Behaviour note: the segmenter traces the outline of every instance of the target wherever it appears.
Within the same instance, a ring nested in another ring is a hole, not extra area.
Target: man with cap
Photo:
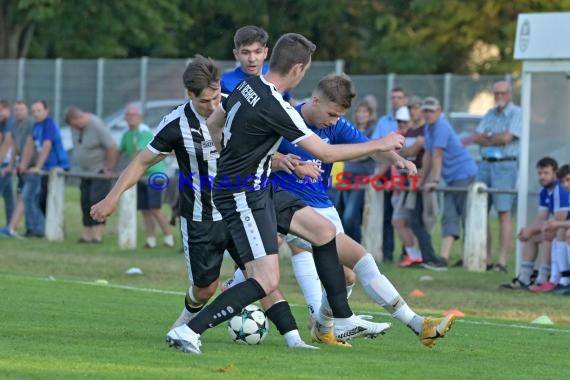
[[[420,184],[424,191],[433,191],[443,179],[448,186],[459,187],[466,187],[475,181],[477,170],[475,162],[461,142],[448,121],[442,114],[439,101],[433,97],[429,97],[423,100],[421,109],[426,123],[424,128],[425,150],[423,165],[423,175]],[[444,197],[444,208],[442,222],[442,238],[441,257],[437,261],[424,263],[424,267],[435,270],[446,270],[449,258],[454,241],[460,238],[460,223],[464,222],[467,192],[445,192]]]

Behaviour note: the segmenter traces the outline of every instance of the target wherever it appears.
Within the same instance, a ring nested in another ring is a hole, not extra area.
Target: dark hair
[[[317,85],[314,92],[319,94],[324,98],[346,109],[351,107],[352,100],[356,95],[355,89],[351,78],[343,73],[341,74],[331,74],[327,75],[320,80]]]
[[[267,32],[263,29],[257,26],[252,25],[248,25],[238,29],[234,36],[234,43],[235,49],[239,49],[242,46],[247,46],[252,44],[258,42],[263,46],[266,46],[269,37]]]
[[[39,100],[35,100],[32,104],[39,103],[41,103],[46,110],[50,109],[49,108],[46,101],[42,99],[37,99]]]
[[[183,74],[183,81],[185,88],[196,96],[199,96],[205,88],[217,89],[220,88],[220,70],[217,64],[210,58],[206,58],[201,55],[197,54],[187,66]]]
[[[21,104],[26,106],[27,108],[27,103],[25,101],[21,100],[17,100],[13,103],[16,105],[20,105]]]
[[[316,45],[300,34],[292,33],[288,33],[281,36],[273,49],[270,60],[270,70],[281,75],[285,75],[289,73],[293,66],[300,63],[304,66],[310,63],[311,56],[316,49]]]
[[[558,169],[558,164],[556,160],[550,157],[544,157],[539,160],[536,165],[537,168],[543,168],[552,167],[552,169],[556,172]]]
[[[568,164],[564,164],[566,165],[561,166],[559,170],[557,172],[557,177],[558,179],[562,179],[566,177],[566,176],[570,174],[570,165]]]
[[[401,92],[405,95],[407,95],[405,90],[403,89],[405,88],[400,87],[396,87],[392,88],[391,93],[395,92]]]
[[[11,108],[10,107],[10,103],[6,100],[4,99],[0,99],[0,107],[7,109]]]
[[[71,125],[71,120],[76,118],[82,115],[83,111],[79,108],[75,106],[71,106],[67,108],[66,109],[64,113],[64,118],[65,122],[69,125]]]

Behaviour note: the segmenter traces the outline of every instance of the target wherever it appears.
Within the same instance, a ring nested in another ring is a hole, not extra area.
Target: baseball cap
[[[401,107],[397,110],[395,115],[395,119],[401,121],[410,121],[411,119],[408,107],[406,106],[402,106],[404,107]]]
[[[438,100],[434,97],[426,97],[423,102],[421,109],[424,110],[430,110],[435,111],[441,109],[440,104]]]

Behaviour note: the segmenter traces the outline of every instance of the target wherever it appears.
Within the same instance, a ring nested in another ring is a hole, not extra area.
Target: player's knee
[[[346,285],[350,285],[354,284],[356,280],[356,276],[354,272],[350,269],[347,267],[343,267],[344,271],[345,281]]]
[[[217,288],[217,281],[215,281],[208,286],[206,287],[201,287],[193,286],[192,289],[192,293],[197,303],[202,304],[208,301],[214,294]]]
[[[275,276],[264,276],[260,278],[255,278],[260,285],[263,289],[266,295],[268,295],[272,293],[278,289],[279,280],[279,276]]]

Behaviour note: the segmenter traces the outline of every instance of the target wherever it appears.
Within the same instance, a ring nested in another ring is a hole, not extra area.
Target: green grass
[[[380,267],[416,311],[436,316],[449,309],[461,309],[466,315],[433,350],[423,347],[409,330],[397,322],[386,336],[375,340],[356,340],[352,349],[325,347],[313,352],[286,349],[284,341],[272,327],[267,340],[257,347],[231,344],[224,325],[210,330],[202,337],[204,354],[200,356],[184,354],[167,347],[162,339],[182,307],[182,295],[187,286],[185,264],[179,251],[162,248],[154,250],[121,251],[117,248],[114,217],[109,223],[105,242],[102,246],[76,244],[80,229],[80,214],[77,190],[69,188],[67,192],[66,223],[66,241],[54,243],[36,239],[24,240],[0,239],[0,379],[42,378],[132,378],[249,379],[269,376],[273,379],[462,378],[558,378],[567,366],[567,349],[570,336],[570,298],[498,290],[497,285],[511,279],[508,275],[496,273],[470,273],[460,269],[453,269],[442,273],[398,268],[395,264]],[[282,258],[282,289],[291,303],[303,336],[308,341],[309,335],[305,327],[306,313],[301,294],[292,274],[289,259]],[[375,320],[389,320],[381,308],[369,301],[357,285],[350,302],[356,312],[376,315]],[[531,325],[527,322],[545,313],[555,322],[554,326]],[[141,277],[124,274],[129,267],[140,267],[144,273]],[[426,297],[413,299],[407,296],[415,288],[423,289]],[[231,262],[224,262],[223,277],[231,273]],[[108,280],[109,286],[95,284],[98,279]],[[435,245],[440,244],[435,231]],[[420,281],[428,275],[432,280]]]

